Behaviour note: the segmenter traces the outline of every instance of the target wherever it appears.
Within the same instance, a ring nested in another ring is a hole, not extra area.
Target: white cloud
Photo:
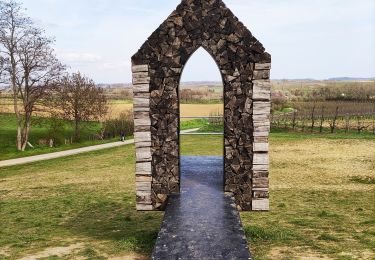
[[[122,61],[118,62],[105,62],[101,64],[101,66],[103,69],[107,69],[111,70],[116,69],[123,69],[130,68],[131,64],[129,61]]]

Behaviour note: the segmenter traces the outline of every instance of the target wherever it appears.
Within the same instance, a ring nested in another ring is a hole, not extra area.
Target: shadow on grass
[[[78,235],[88,236],[98,240],[108,241],[112,242],[112,249],[113,253],[125,252],[150,253],[153,249],[162,220],[162,213],[148,212],[137,212],[133,203],[133,197],[124,197],[123,203],[104,200],[100,200],[86,205],[81,210],[64,222],[63,227]]]

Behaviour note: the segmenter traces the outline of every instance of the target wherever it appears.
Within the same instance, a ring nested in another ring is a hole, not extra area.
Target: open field
[[[224,107],[223,109],[223,104],[181,104],[181,116],[208,116],[212,113],[216,113],[219,112],[223,113]],[[128,101],[114,100],[109,102],[109,111],[112,118],[114,118],[124,111],[132,110],[133,104]],[[13,113],[13,109],[12,104],[8,106],[0,106],[0,113]]]
[[[181,104],[180,106],[181,112],[181,116],[185,117],[198,116],[208,116],[211,114],[221,112],[219,113],[223,113],[224,109],[224,105],[222,104]],[[110,104],[110,109],[112,117],[117,115],[123,111],[130,110],[133,108],[133,105],[126,102],[116,102],[112,104]]]
[[[134,175],[134,146],[125,147],[21,166],[0,169],[0,259],[11,259],[34,255],[58,259],[78,258],[85,259],[101,259],[115,257],[123,259],[147,258],[152,250],[162,219],[162,213],[139,213],[135,212]],[[349,136],[345,139],[330,135],[310,135],[291,133],[274,133],[271,137],[271,212],[251,212],[241,213],[247,237],[255,259],[294,259],[304,257],[330,259],[373,259],[375,255],[375,204],[375,139],[356,139]],[[195,137],[184,136],[182,151],[183,155],[213,155],[222,154],[222,137]]]

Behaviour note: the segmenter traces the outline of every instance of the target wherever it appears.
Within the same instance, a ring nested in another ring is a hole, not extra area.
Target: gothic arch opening
[[[201,46],[190,56],[182,71],[179,86],[179,106],[180,110],[179,125],[180,170],[181,190],[185,188],[183,169],[185,169],[184,164],[190,164],[198,159],[209,159],[214,160],[216,165],[223,170],[217,171],[217,175],[214,181],[221,190],[224,190],[224,122],[224,87],[221,73],[217,64],[211,55]],[[197,176],[195,180],[197,184],[205,180],[206,175]]]
[[[224,123],[223,125],[224,105],[224,87],[221,74],[217,64],[209,53],[202,47],[193,53],[184,67],[181,75],[179,88],[180,124],[180,155],[218,155],[222,156],[224,150],[223,145]],[[195,141],[200,142],[203,136],[207,138],[202,145],[209,145],[215,150],[210,153],[201,153],[194,144]],[[186,133],[186,129],[200,129],[195,131]],[[218,143],[218,136],[221,140]],[[211,143],[208,140],[215,142]]]

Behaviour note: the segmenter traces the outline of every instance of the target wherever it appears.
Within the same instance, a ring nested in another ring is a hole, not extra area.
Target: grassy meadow
[[[59,120],[57,127],[59,128],[53,132],[51,125],[52,123],[51,119],[40,117],[34,117],[32,121],[32,129],[31,127],[29,142],[35,147],[33,148],[27,147],[27,151],[21,152],[17,151],[16,146],[16,140],[17,128],[16,117],[12,114],[0,114],[0,160],[4,160],[28,156],[65,150],[114,141],[115,139],[88,141],[93,134],[99,131],[100,127],[100,124],[96,122],[84,122],[81,133],[82,140],[87,140],[78,143],[68,144],[64,145],[64,138],[69,139],[73,134],[72,124],[63,120]],[[46,141],[52,134],[59,137],[59,142],[57,147],[50,148],[47,144],[41,144],[38,142],[42,140]]]
[[[161,212],[143,213],[135,211],[134,146],[117,148],[21,166],[0,168],[0,259],[17,259],[27,256],[48,259],[147,259],[151,253],[162,219]],[[375,236],[375,138],[357,139],[355,135],[351,136],[313,135],[294,133],[272,133],[271,139],[271,212],[243,212],[241,216],[249,244],[255,259],[368,259],[375,259]],[[222,155],[222,137],[183,136],[182,155]]]

